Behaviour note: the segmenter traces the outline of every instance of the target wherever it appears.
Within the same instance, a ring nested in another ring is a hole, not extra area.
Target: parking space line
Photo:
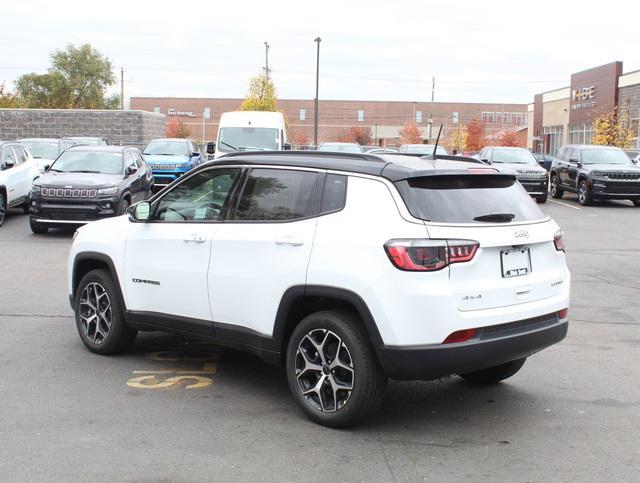
[[[216,374],[216,370],[215,369],[211,370],[134,370],[132,374],[152,374],[156,375],[171,374]]]
[[[548,200],[549,202],[558,204],[571,208],[578,210],[580,210],[583,208],[579,207],[578,207],[565,203],[555,200]]]

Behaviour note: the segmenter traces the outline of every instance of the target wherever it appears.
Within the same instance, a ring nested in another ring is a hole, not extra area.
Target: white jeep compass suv
[[[421,157],[314,152],[239,152],[198,167],[150,199],[133,206],[129,215],[95,222],[78,229],[69,258],[69,295],[81,339],[91,352],[109,355],[126,349],[138,330],[163,330],[209,339],[223,346],[251,351],[271,363],[284,364],[292,395],[311,419],[327,426],[344,427],[376,412],[383,399],[387,378],[428,380],[455,374],[475,383],[493,383],[510,377],[521,368],[527,357],[563,339],[567,333],[570,277],[565,260],[563,236],[555,222],[543,214],[512,174],[503,174],[475,159],[447,156]]]

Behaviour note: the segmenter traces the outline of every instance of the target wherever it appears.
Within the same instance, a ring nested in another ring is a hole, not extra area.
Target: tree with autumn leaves
[[[168,138],[188,138],[191,134],[190,130],[183,121],[174,117],[169,119],[166,123],[165,129],[165,133]]]
[[[479,120],[475,119],[467,123],[466,130],[467,134],[466,145],[466,149],[470,151],[480,151],[486,144],[485,128],[484,123]]]
[[[591,143],[597,145],[615,146],[621,148],[627,148],[631,145],[634,134],[629,122],[628,114],[625,110],[620,113],[616,110],[609,113],[601,115],[595,118],[592,122],[592,134]]]
[[[419,144],[423,142],[423,132],[421,128],[414,122],[408,122],[401,128],[399,132],[401,140],[401,144]]]

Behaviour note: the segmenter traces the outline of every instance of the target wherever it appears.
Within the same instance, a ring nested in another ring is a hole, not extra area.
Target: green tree
[[[88,44],[77,47],[70,43],[64,50],[56,50],[51,55],[51,66],[46,74],[29,73],[22,76],[16,81],[16,91],[27,107],[40,108],[105,108],[105,93],[108,87],[115,83],[112,62]]]
[[[273,81],[263,74],[255,77],[251,78],[247,95],[241,105],[239,110],[248,111],[277,111],[276,105],[277,101],[277,96]]]
[[[0,108],[18,108],[23,107],[22,103],[20,98],[10,92],[6,91],[4,83],[0,84]]]

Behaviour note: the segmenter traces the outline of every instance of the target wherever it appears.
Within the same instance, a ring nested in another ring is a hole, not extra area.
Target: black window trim
[[[319,216],[323,216],[340,212],[344,210],[346,206],[348,189],[349,181],[349,177],[347,174],[329,173],[325,173],[322,189],[321,195]],[[327,187],[327,181],[330,176],[340,176],[344,178],[345,182],[345,186],[343,198],[340,208],[335,209],[331,210],[322,211],[322,205],[323,205]]]

